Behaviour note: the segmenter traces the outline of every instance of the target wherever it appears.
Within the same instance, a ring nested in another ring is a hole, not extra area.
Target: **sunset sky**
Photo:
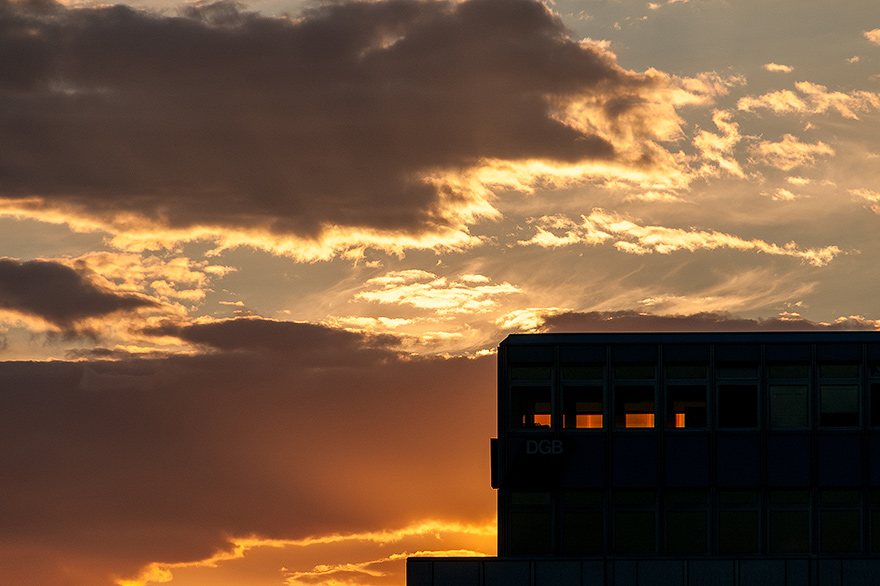
[[[403,586],[406,555],[493,555],[495,548],[494,494],[489,485],[488,445],[495,432],[495,346],[509,333],[586,330],[880,329],[880,17],[875,0],[667,0],[654,3],[623,0],[395,0],[323,3],[282,0],[186,4],[162,0],[138,0],[129,6],[47,0],[0,1],[0,583],[33,586]]]

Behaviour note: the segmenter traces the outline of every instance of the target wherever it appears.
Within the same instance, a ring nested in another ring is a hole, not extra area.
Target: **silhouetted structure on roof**
[[[880,332],[776,332],[772,333],[566,334],[512,335],[500,344],[498,356],[498,438],[492,440],[492,486],[498,489],[498,558],[409,558],[407,566],[407,586],[703,586],[861,586],[880,583]]]

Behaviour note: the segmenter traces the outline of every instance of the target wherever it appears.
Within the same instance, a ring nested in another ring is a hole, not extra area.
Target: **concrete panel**
[[[633,561],[618,561],[614,563],[614,572],[613,574],[614,586],[636,586],[638,578],[637,562]]]
[[[698,561],[687,561],[688,586],[735,586],[735,567],[734,562],[729,560],[717,561]]]
[[[407,586],[433,586],[433,560],[429,559],[423,559],[409,558],[406,562],[406,582]]]
[[[480,560],[454,561],[445,561],[437,560],[434,564],[434,582],[436,586],[480,586]]]
[[[496,560],[488,560],[484,562],[484,586],[530,586],[530,566],[529,562],[523,561],[506,561]]]
[[[582,586],[605,586],[606,582],[605,571],[605,563],[601,561],[586,561],[582,563],[582,578],[581,582]]]
[[[537,561],[535,564],[535,586],[581,586],[581,567],[580,562],[572,561]]]
[[[640,561],[638,564],[638,586],[684,586],[684,563],[681,561]]]
[[[786,560],[786,577],[785,586],[809,586],[810,582],[809,571],[809,560]]]
[[[818,560],[818,586],[842,586],[841,560]]]
[[[739,563],[739,586],[779,586],[785,583],[785,562],[782,560],[741,560]]]
[[[880,560],[850,560],[846,559],[842,561],[842,586],[880,586]]]

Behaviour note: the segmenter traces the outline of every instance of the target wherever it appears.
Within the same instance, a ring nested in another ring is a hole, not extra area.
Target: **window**
[[[719,553],[726,554],[746,554],[759,552],[759,505],[758,492],[754,490],[718,490],[718,497],[719,510],[718,517],[718,545]]]
[[[623,365],[616,365],[614,368],[614,373],[615,379],[654,379],[655,375],[655,365],[635,365],[625,364]]]
[[[722,364],[718,366],[718,375],[720,378],[735,379],[749,379],[758,377],[758,364]]]
[[[857,378],[859,375],[859,364],[843,364],[827,363],[819,365],[819,373],[821,378]]]
[[[553,553],[552,524],[552,494],[544,492],[515,492],[510,495],[511,510],[510,515],[510,543],[511,553],[515,555],[547,555]]]
[[[858,553],[861,549],[861,530],[860,515],[857,509],[860,503],[860,490],[822,490],[820,496],[821,508],[819,520],[820,526],[820,547],[822,553]]]
[[[615,390],[615,428],[654,428],[654,386],[617,386]]]
[[[566,385],[563,390],[563,427],[567,429],[601,429],[603,425],[603,387],[571,386]]]
[[[601,380],[604,376],[604,366],[600,365],[564,365],[562,368],[564,380]]]
[[[564,504],[565,508],[562,520],[562,555],[600,555],[604,553],[604,500],[602,491],[579,491],[564,493]]]
[[[706,401],[707,391],[705,386],[669,385],[666,390],[667,403],[666,420],[666,428],[705,428],[707,424],[707,412]]]
[[[806,490],[774,490],[769,492],[769,502],[771,509],[769,515],[769,553],[807,553],[810,549],[810,526],[809,507],[810,493]]]
[[[857,427],[859,423],[859,385],[829,385],[823,384],[820,388],[820,427]]]
[[[808,394],[806,385],[771,385],[769,389],[770,411],[770,426],[776,428],[805,427],[809,426],[808,405]]]
[[[721,428],[753,428],[758,426],[758,385],[718,385],[718,423]]]
[[[809,364],[770,364],[768,367],[768,375],[770,379],[803,379],[809,377]]]
[[[510,369],[511,380],[550,380],[552,376],[552,368],[549,366],[511,366]]]
[[[695,554],[708,553],[708,492],[701,490],[680,490],[666,492],[666,552],[672,554]]]
[[[666,377],[669,379],[705,379],[707,376],[707,365],[703,364],[699,364],[691,365],[684,364],[680,365],[666,365]]]
[[[874,382],[870,387],[870,401],[871,417],[870,426],[880,426],[880,384]]]
[[[551,388],[542,386],[538,387],[514,386],[511,390],[511,428],[545,428],[551,426]]]

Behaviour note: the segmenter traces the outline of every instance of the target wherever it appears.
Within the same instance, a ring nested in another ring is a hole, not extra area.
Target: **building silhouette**
[[[508,336],[498,349],[498,437],[491,440],[491,481],[498,494],[498,557],[485,558],[410,558],[407,563],[407,586],[747,586],[880,586],[880,332],[824,332],[544,334]]]

